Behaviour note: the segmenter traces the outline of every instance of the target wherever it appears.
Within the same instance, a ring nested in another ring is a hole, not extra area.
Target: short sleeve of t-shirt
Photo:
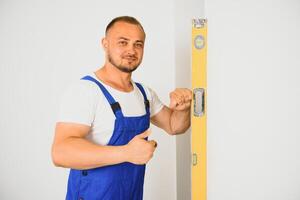
[[[95,85],[92,84],[87,81],[81,80],[70,86],[62,97],[59,109],[58,118],[58,122],[72,122],[86,125],[91,126],[92,123],[95,116],[96,107],[98,102],[100,101],[101,95],[96,95],[99,94],[99,88]]]
[[[155,115],[162,109],[163,105],[163,104],[157,95],[151,88],[147,87],[146,88],[143,84],[143,86],[145,89],[146,94],[150,102],[150,117],[151,117]]]

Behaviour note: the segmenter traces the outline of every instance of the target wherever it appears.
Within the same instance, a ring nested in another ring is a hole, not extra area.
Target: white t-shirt
[[[94,82],[86,80],[79,80],[69,88],[63,96],[59,111],[58,122],[71,122],[91,126],[91,130],[86,138],[94,143],[104,145],[108,144],[114,129],[115,116],[106,98],[98,86]],[[141,116],[146,113],[143,95],[142,94],[134,82],[133,83],[134,89],[130,92],[125,92],[119,91],[105,84],[96,77],[94,73],[88,74],[90,75],[104,85],[104,86],[115,100],[115,101],[119,102],[124,116]],[[146,87],[142,84],[150,104],[150,117],[156,115],[162,108],[164,106],[154,91],[148,87]]]

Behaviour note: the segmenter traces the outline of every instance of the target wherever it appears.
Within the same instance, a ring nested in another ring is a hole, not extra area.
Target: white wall
[[[204,18],[204,0],[193,0],[189,1],[183,0],[174,0],[174,16],[175,38],[175,81],[176,87],[183,88],[191,88],[191,38],[192,18]],[[190,128],[186,133],[182,135],[176,136],[176,161],[177,169],[176,173],[177,181],[177,200],[186,200],[191,199],[191,143],[190,139],[191,137],[191,133]]]
[[[299,119],[300,107],[300,67],[299,50],[300,42],[299,38],[300,32],[300,2],[296,0],[274,0],[235,1],[209,0],[205,2],[205,11],[208,18],[208,167],[208,200],[300,200],[300,194],[300,158],[300,133]]]
[[[80,3],[68,0],[56,1],[15,1],[0,1],[0,111],[0,127],[1,131],[0,150],[0,199],[64,199],[68,170],[53,167],[50,158],[50,151],[56,114],[60,97],[67,86],[87,72],[94,70],[103,63],[103,54],[99,44],[106,25],[112,17],[125,14],[136,16],[143,24],[147,32],[147,39],[144,62],[133,78],[145,83],[155,89],[164,102],[168,104],[168,93],[176,86],[189,87],[189,42],[190,17],[203,17],[203,2],[163,1],[108,1],[104,4],[98,1],[88,1]],[[210,0],[205,2],[205,10],[208,22],[208,200],[296,200],[300,199],[299,187],[300,183],[299,136],[300,129],[297,115],[300,111],[299,47],[300,23],[300,4],[298,0],[274,1],[269,0],[241,1],[232,1]],[[152,137],[160,143],[155,156],[148,166],[145,185],[145,200],[155,199],[184,200],[189,199],[189,188],[188,167],[190,147],[189,134],[176,137],[170,137],[154,127]]]
[[[87,73],[96,69],[104,63],[103,54],[99,44],[106,25],[113,17],[121,15],[132,15],[140,19],[147,33],[147,37],[144,61],[134,76],[135,80],[144,82],[155,90],[164,102],[168,104],[168,94],[174,87],[174,50],[173,5],[171,0],[163,1],[158,0],[148,1],[131,0],[127,1],[81,1],[62,0],[58,1],[40,1],[36,0],[16,1],[0,1],[0,89],[1,93],[0,104],[0,128],[1,132],[0,149],[0,199],[19,200],[64,199],[67,179],[68,170],[54,167],[51,162],[50,152],[59,100],[66,87]],[[161,199],[176,200],[176,158],[175,137],[171,137],[154,127],[152,137],[158,141],[158,147],[154,157],[147,167],[145,186],[145,200]]]

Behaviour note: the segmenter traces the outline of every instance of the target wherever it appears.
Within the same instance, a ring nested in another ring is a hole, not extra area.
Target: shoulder
[[[83,124],[91,126],[93,122],[95,116],[95,112],[99,104],[102,104],[104,98],[102,92],[100,92],[98,86],[92,82],[84,80],[78,79],[70,84],[65,91],[61,98],[58,116],[58,121],[65,122],[71,122]]]
[[[99,89],[97,85],[94,83],[90,81],[79,79],[69,85],[65,93],[68,94],[78,95],[83,96],[87,95],[90,97],[94,96],[99,93]]]
[[[94,104],[99,101],[103,99],[103,95],[98,86],[94,83],[90,81],[78,79],[70,84],[65,91],[62,96],[62,102],[77,102],[77,104],[87,103]]]

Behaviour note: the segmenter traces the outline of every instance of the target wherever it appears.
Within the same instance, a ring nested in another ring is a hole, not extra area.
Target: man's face
[[[124,22],[116,22],[111,28],[102,42],[106,55],[107,62],[108,62],[123,72],[131,73],[139,66],[142,60],[143,56],[144,45],[145,37],[144,33],[141,28],[137,25],[132,24]]]

